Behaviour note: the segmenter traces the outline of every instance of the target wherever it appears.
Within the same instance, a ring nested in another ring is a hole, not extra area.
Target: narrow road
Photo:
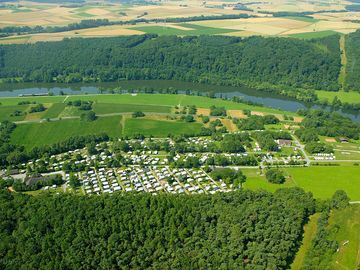
[[[304,148],[304,145],[300,143],[300,142],[295,135],[291,134],[291,135],[294,140],[296,145],[301,151],[306,161],[306,166],[310,166],[311,161]]]

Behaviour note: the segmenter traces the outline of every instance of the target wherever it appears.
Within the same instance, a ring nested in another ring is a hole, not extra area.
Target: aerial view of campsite
[[[0,269],[216,269],[273,270],[277,269],[306,270],[360,270],[360,0],[262,0],[258,1],[242,0],[201,1],[193,0],[36,0],[30,1],[0,0]]]

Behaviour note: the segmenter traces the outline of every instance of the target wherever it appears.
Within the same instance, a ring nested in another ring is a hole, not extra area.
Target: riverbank
[[[178,81],[160,80],[137,80],[135,81],[126,81],[102,83],[93,83],[89,84],[81,83],[70,84],[38,83],[24,83],[0,84],[0,103],[2,97],[17,97],[23,94],[36,94],[46,92],[56,96],[61,95],[93,94],[108,93],[124,93],[129,92],[158,93],[164,93],[196,95],[230,99],[235,97],[240,99],[245,103],[255,104],[281,110],[295,112],[300,109],[314,108],[319,109],[332,110],[335,108],[330,106],[334,97],[337,96],[342,103],[360,103],[360,93],[352,92],[339,92],[319,91],[313,92],[318,95],[319,99],[311,102],[300,101],[293,97],[292,98],[272,92],[258,90],[245,86],[221,86]],[[360,115],[358,111],[354,110],[343,110],[342,114],[350,118],[354,121],[360,121]],[[336,110],[340,112],[341,107],[337,106]],[[325,100],[328,105],[324,106]]]

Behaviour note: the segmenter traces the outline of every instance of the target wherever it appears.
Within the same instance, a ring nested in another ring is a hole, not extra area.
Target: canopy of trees
[[[340,53],[332,47],[332,42],[338,42],[338,36],[327,42],[320,41],[310,41],[282,38],[268,38],[258,37],[242,38],[218,36],[181,37],[169,36],[143,35],[100,39],[68,39],[58,42],[40,42],[35,44],[5,45],[0,46],[0,77],[8,81],[17,80],[37,82],[78,82],[109,81],[145,79],[173,79],[194,82],[233,85],[266,83],[272,85],[281,85],[294,88],[298,87],[334,90],[339,88],[337,80],[340,67]]]
[[[360,30],[355,31],[357,32],[351,33],[350,33],[347,37],[345,45],[347,58],[348,60],[346,67],[346,76],[345,87],[347,90],[360,91],[360,75],[359,77],[360,69]]]
[[[237,187],[239,187],[245,182],[246,178],[246,176],[239,170],[234,170],[229,168],[225,168],[223,169],[217,169],[212,172],[211,175],[214,179],[218,180],[222,180],[228,185],[233,185]]]
[[[280,170],[275,168],[270,168],[272,169],[268,169],[265,174],[266,175],[266,179],[271,183],[279,184],[283,184],[285,181],[285,177],[283,171]]]
[[[305,130],[298,131],[296,134],[304,141],[316,141],[316,135],[335,137],[341,136],[353,139],[359,139],[360,133],[360,124],[353,122],[348,118],[341,115],[335,112],[330,112],[319,110],[300,110],[299,113],[305,117],[301,124]]]
[[[297,188],[276,191],[274,195],[267,192],[242,191],[223,194],[186,196],[168,195],[154,196],[150,195],[114,194],[110,196],[99,196],[43,195],[35,197],[0,191],[0,256],[0,268],[25,269],[211,269],[288,269],[300,243],[304,221],[314,210],[314,202],[312,195]]]

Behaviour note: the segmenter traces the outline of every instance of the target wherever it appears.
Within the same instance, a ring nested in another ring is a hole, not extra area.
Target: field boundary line
[[[69,95],[67,95],[63,101],[64,104],[65,102],[69,97]]]

